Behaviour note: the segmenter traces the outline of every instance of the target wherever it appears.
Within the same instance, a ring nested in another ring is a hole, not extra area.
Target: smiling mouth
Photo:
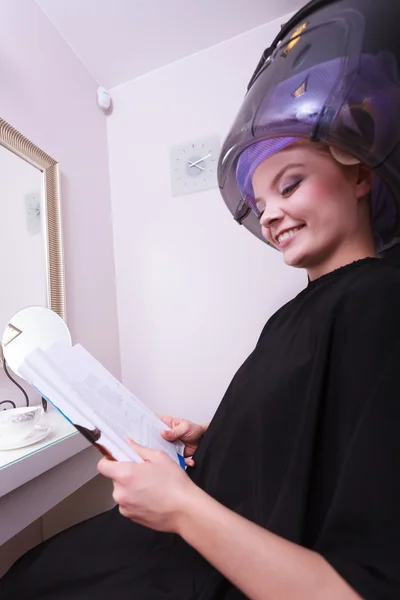
[[[297,233],[299,231],[305,226],[303,225],[296,227],[285,231],[279,235],[276,239],[277,242],[279,246],[281,246],[285,244],[293,238]]]

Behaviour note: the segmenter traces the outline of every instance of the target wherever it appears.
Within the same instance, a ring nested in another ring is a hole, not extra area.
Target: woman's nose
[[[282,210],[276,205],[268,204],[260,217],[260,223],[262,227],[270,227],[272,225],[281,221],[284,215]]]

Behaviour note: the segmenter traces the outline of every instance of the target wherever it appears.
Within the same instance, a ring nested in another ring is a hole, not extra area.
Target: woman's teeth
[[[300,226],[286,231],[280,235],[278,236],[277,240],[280,245],[282,243],[292,236],[304,226]]]

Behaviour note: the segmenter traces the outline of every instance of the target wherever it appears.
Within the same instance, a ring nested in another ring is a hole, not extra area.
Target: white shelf
[[[58,411],[50,407],[49,412],[43,415],[42,422],[51,425],[52,430],[49,436],[42,441],[24,448],[14,450],[0,451],[0,498],[85,449],[90,445]]]

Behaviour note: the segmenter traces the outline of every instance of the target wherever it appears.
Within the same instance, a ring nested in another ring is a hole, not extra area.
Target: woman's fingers
[[[189,422],[182,420],[177,426],[170,430],[166,430],[162,432],[163,437],[169,441],[174,441],[181,438],[189,432],[190,426]]]
[[[167,426],[172,428],[174,419],[173,417],[167,415],[157,414],[156,416],[167,425]]]

